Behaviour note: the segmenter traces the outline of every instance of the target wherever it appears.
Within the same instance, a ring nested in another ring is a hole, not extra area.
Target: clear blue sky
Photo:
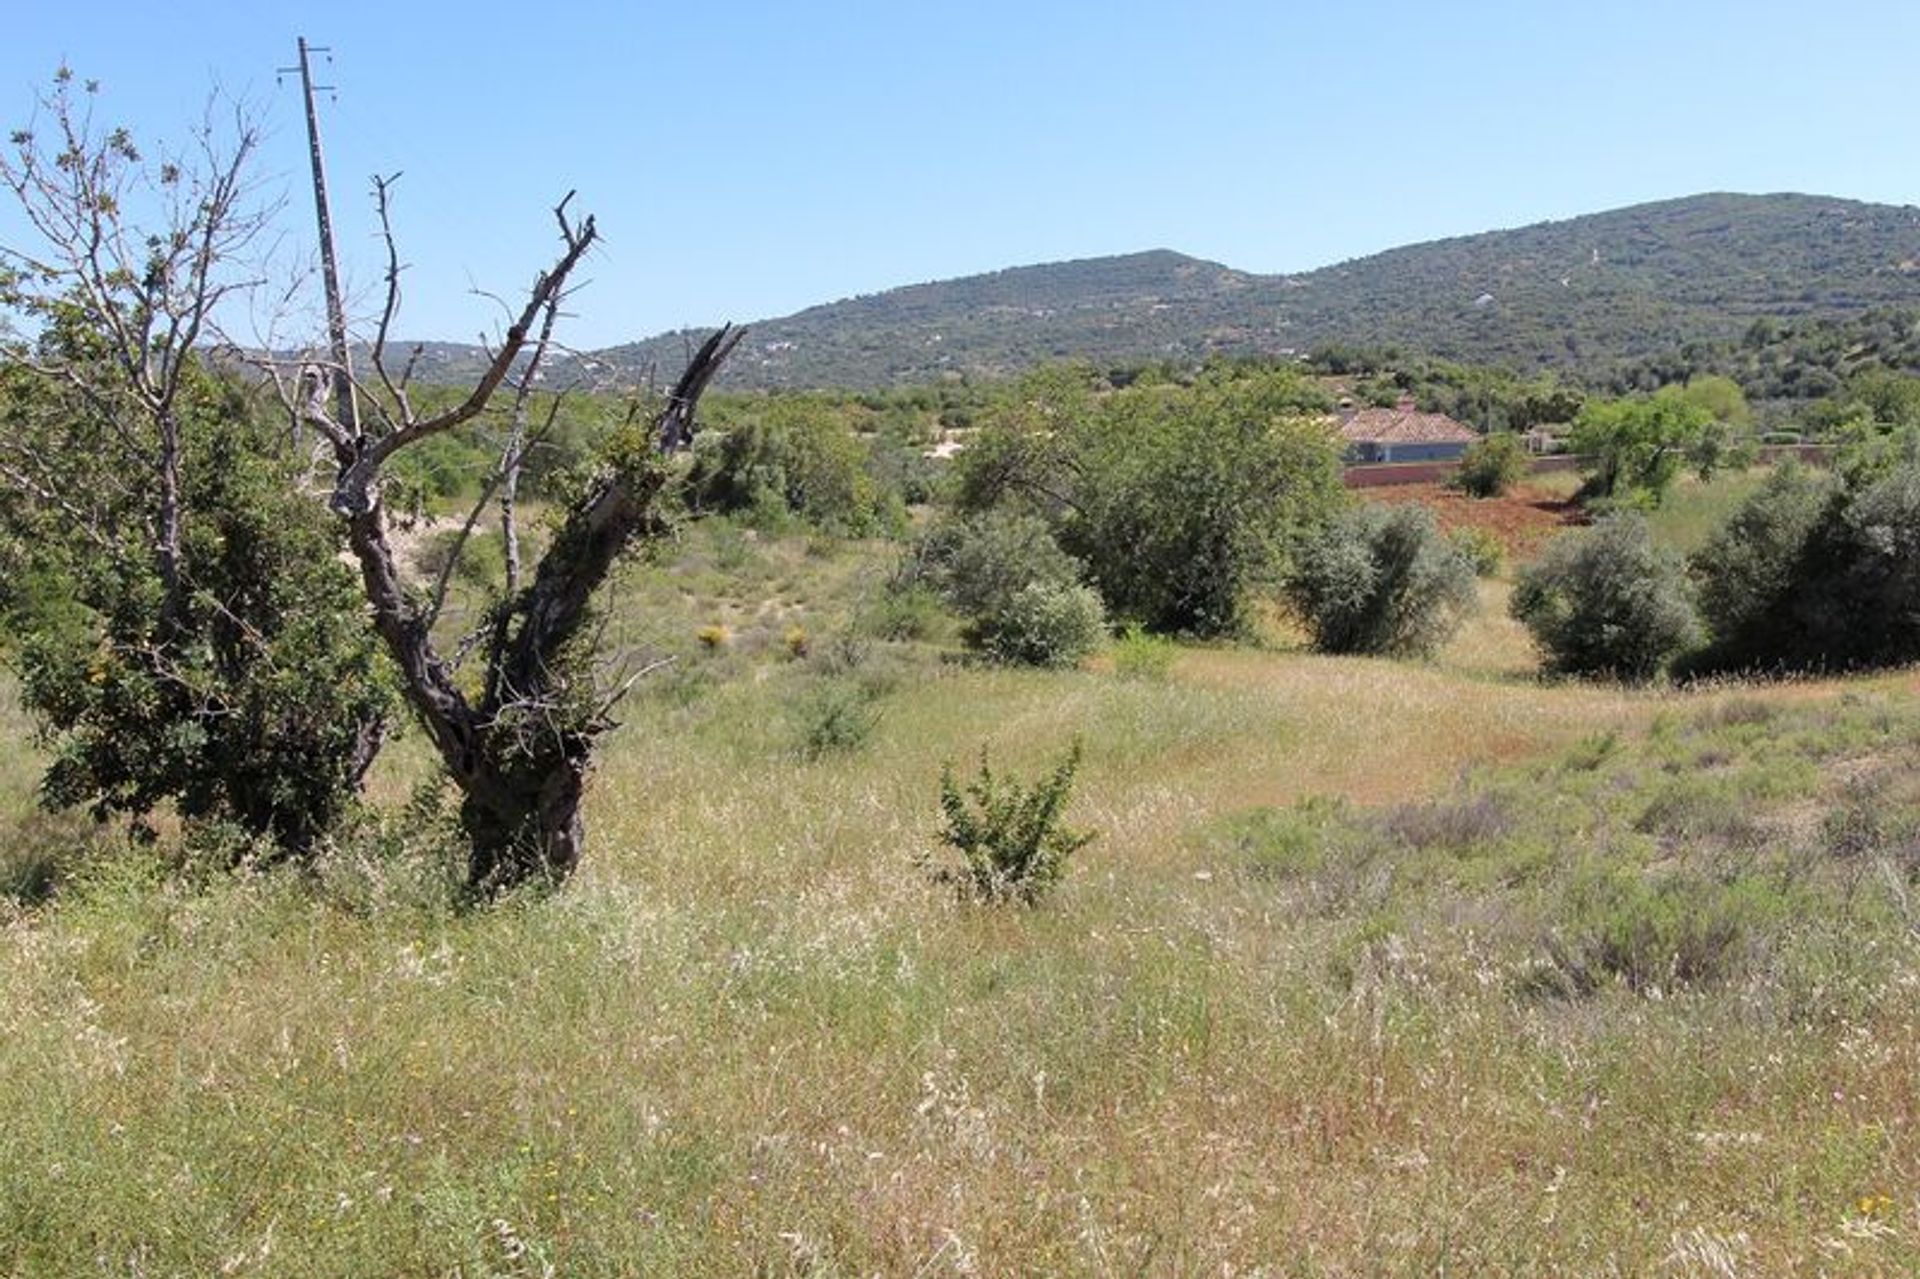
[[[0,121],[20,121],[60,60],[103,82],[103,107],[144,137],[177,136],[215,82],[256,99],[273,129],[265,165],[289,190],[288,233],[312,241],[298,92],[274,82],[300,34],[335,51],[322,113],[342,249],[363,304],[378,279],[367,176],[403,170],[398,219],[409,264],[405,333],[461,340],[493,322],[468,288],[517,289],[551,253],[550,204],[572,187],[606,234],[569,335],[577,346],[607,345],[679,325],[771,316],[857,293],[1014,265],[1166,246],[1252,271],[1300,270],[1406,243],[1708,190],[1799,191],[1920,204],[1916,101],[1920,3],[1877,3],[1384,3],[959,3],[495,4],[363,3],[259,5],[29,1],[8,15],[0,56]]]

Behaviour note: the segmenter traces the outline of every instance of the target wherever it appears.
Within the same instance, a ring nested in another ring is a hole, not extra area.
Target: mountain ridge
[[[1260,275],[1164,248],[1030,265],[857,295],[757,322],[724,378],[733,388],[871,388],[948,379],[1008,376],[1049,359],[1073,358],[1114,365],[1235,355],[1282,356],[1329,344],[1392,345],[1444,358],[1585,376],[1695,342],[1732,340],[1755,318],[1843,317],[1878,307],[1920,306],[1920,208],[1797,193],[1711,192],[1406,245],[1300,272]],[[587,353],[554,376],[634,379],[676,368],[694,331],[677,330]],[[436,357],[426,376],[457,376],[464,361]],[[457,345],[435,344],[445,358]]]

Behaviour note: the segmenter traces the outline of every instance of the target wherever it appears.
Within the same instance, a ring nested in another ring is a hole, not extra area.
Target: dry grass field
[[[420,839],[346,845],[314,874],[201,875],[170,846],[132,851],[78,821],[35,815],[27,725],[1,704],[0,911],[0,1275],[276,1275],[1895,1275],[1920,1269],[1920,707],[1913,674],[1685,691],[1543,683],[1493,581],[1484,613],[1432,664],[1324,658],[1290,646],[1183,648],[1163,676],[996,670],[948,660],[930,643],[839,642],[874,594],[873,552],[711,531],[627,583],[629,634],[682,659],[632,704],[591,793],[589,859],[565,890],[476,913],[452,910]],[[969,907],[929,881],[940,768],[991,743],[996,764],[1036,772],[1078,736],[1086,752],[1069,819],[1099,834],[1038,909]],[[823,690],[858,688],[869,730],[835,751],[802,749]],[[420,770],[404,741],[378,788],[397,807]]]

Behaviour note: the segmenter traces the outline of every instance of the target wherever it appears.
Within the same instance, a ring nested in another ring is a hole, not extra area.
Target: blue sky
[[[1301,270],[1407,243],[1709,190],[1800,191],[1920,204],[1913,51],[1920,46],[1920,5],[1909,3],[1444,3],[940,4],[369,4],[29,3],[0,43],[0,121],[21,121],[60,60],[103,83],[103,109],[148,138],[178,136],[216,83],[257,103],[272,130],[262,168],[288,192],[287,234],[310,244],[303,127],[294,83],[274,84],[299,34],[334,49],[322,115],[342,250],[363,311],[379,276],[367,177],[402,170],[397,217],[409,270],[403,331],[412,336],[470,339],[497,315],[469,289],[507,293],[524,284],[552,252],[551,203],[572,187],[606,235],[568,336],[578,346],[606,345],[677,326],[770,316],[854,294],[1018,264],[1167,247],[1253,271]]]

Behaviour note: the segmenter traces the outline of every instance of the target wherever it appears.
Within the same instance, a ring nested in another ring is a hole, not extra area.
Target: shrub
[[[1030,514],[1005,511],[992,512],[936,526],[922,538],[903,577],[907,583],[923,580],[935,588],[956,611],[970,618],[982,618],[1003,609],[1017,591],[1031,583],[1070,583],[1080,581],[1081,565],[1059,547],[1046,521]]]
[[[1492,498],[1503,494],[1523,477],[1527,470],[1528,456],[1524,445],[1519,437],[1509,432],[1498,432],[1487,435],[1467,448],[1458,469],[1449,481],[1449,486],[1476,498]]]
[[[1448,538],[1457,550],[1466,557],[1478,578],[1490,578],[1496,576],[1504,565],[1505,549],[1499,538],[1488,530],[1469,526],[1456,529],[1449,533]]]
[[[1738,975],[1767,919],[1783,908],[1778,892],[1755,880],[1724,884],[1691,876],[1675,876],[1652,882],[1630,871],[1597,871],[1580,875],[1569,887],[1559,907],[1560,920],[1543,941],[1545,965],[1528,975],[1528,985],[1540,993],[1584,997],[1617,980],[1635,993],[1715,985]]]
[[[1550,543],[1539,559],[1519,573],[1511,603],[1511,614],[1528,629],[1553,672],[1637,680],[1653,677],[1675,656],[1698,641],[1699,627],[1679,559],[1655,548],[1644,519],[1630,514],[1611,517],[1591,528],[1562,534]]]
[[[1819,588],[1807,611],[1828,624],[1826,655],[1829,664],[1847,666],[1902,664],[1920,658],[1920,466],[1908,462],[1853,493],[1843,507],[1835,510],[1816,538],[1809,561],[1810,580]]]
[[[1070,665],[1091,652],[1105,635],[1105,614],[1099,595],[1079,582],[1079,563],[1059,548],[1045,522],[1032,515],[997,511],[937,528],[922,541],[908,576],[930,580],[967,620],[964,638],[999,661],[1049,666]]]
[[[1764,482],[1690,560],[1690,570],[1697,587],[1700,610],[1713,641],[1701,664],[1721,669],[1815,662],[1826,643],[1818,634],[1821,620],[1805,608],[1811,542],[1833,506],[1839,490],[1831,477],[1790,464],[1774,468]]]
[[[1378,817],[1380,830],[1410,847],[1418,850],[1437,849],[1458,852],[1502,839],[1514,826],[1512,803],[1499,793],[1475,792],[1442,799],[1398,805]]]
[[[869,471],[869,449],[836,414],[828,401],[809,395],[781,395],[756,404],[747,419],[697,435],[687,494],[697,508],[744,513],[755,523],[777,528],[789,512],[833,533],[860,536],[881,531],[896,513]]]
[[[1288,589],[1289,597],[1312,633],[1315,647],[1328,652],[1426,656],[1443,644],[1477,603],[1473,566],[1455,545],[1438,533],[1431,514],[1422,507],[1361,505],[1344,513],[1304,547]]]
[[[1170,639],[1150,633],[1137,623],[1130,623],[1114,644],[1112,651],[1116,673],[1132,678],[1160,679],[1166,675],[1178,652],[1178,647]]]
[[[1032,582],[1018,590],[1002,609],[980,620],[972,630],[979,645],[989,656],[1000,662],[1047,667],[1072,666],[1096,649],[1106,634],[1105,612],[1097,593],[1085,585]]]
[[[1758,668],[1819,669],[1890,665],[1920,659],[1920,466],[1898,465],[1877,476],[1861,473],[1850,487],[1790,465],[1777,469],[1691,562],[1713,642],[1698,664],[1707,669]]]
[[[852,679],[834,678],[819,681],[807,689],[790,704],[789,712],[800,756],[811,763],[828,755],[854,752],[867,745],[882,715],[869,688]]]
[[[1032,907],[1062,878],[1068,859],[1095,836],[1066,828],[1061,822],[1082,753],[1078,740],[1047,775],[1029,785],[994,773],[983,746],[978,775],[961,790],[950,762],[942,769],[940,803],[944,819],[942,840],[959,853],[962,865],[935,869],[934,881],[953,886],[962,897],[985,903],[1019,902]]]

